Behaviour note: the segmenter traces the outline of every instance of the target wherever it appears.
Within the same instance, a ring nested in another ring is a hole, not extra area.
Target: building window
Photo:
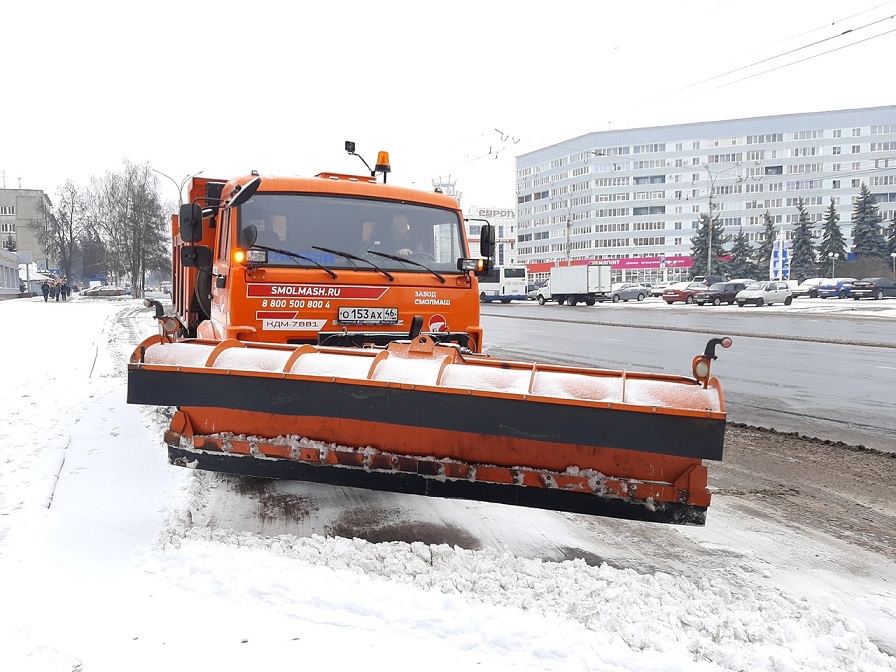
[[[835,189],[839,189],[841,185],[840,184],[840,180],[833,180],[832,183],[832,188]]]
[[[837,147],[833,147],[833,153],[834,155],[838,155],[841,154],[841,147],[839,146],[835,146]]]
[[[0,206],[0,215],[15,216],[15,208],[14,204],[9,206]]]
[[[853,179],[851,182],[851,186],[854,188],[856,188],[860,187],[860,180],[858,179]]]
[[[853,145],[852,148],[852,153],[855,154],[860,152],[860,146],[858,145]]]
[[[853,137],[857,137],[860,136],[861,132],[861,129],[859,128],[853,128],[852,131],[852,135]]]
[[[841,130],[839,129],[837,129],[833,131],[833,137],[836,138],[840,138],[841,136]]]

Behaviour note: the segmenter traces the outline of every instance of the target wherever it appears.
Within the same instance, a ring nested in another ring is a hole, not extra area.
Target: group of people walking
[[[51,300],[60,301],[58,300],[66,301],[71,292],[65,281],[56,282],[51,285],[48,281],[44,281],[41,286],[41,288],[45,302]]]

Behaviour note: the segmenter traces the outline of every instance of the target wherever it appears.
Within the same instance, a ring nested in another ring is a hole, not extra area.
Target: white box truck
[[[611,289],[611,264],[589,264],[574,266],[562,266],[552,267],[550,271],[550,278],[546,284],[538,290],[536,298],[539,304],[543,305],[549,301],[555,301],[560,305],[566,304],[572,306],[582,302],[590,306],[598,302],[610,299]]]

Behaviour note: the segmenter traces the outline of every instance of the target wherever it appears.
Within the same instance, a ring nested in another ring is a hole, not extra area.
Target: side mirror
[[[198,204],[184,204],[180,207],[179,216],[179,232],[182,240],[186,243],[194,243],[202,241],[202,207]]]
[[[234,208],[244,203],[256,193],[261,184],[261,178],[256,176],[243,185],[235,188],[231,195],[230,199],[228,203],[229,207]]]
[[[210,268],[212,264],[212,252],[210,247],[199,245],[200,246],[191,245],[181,247],[181,264],[185,267]]]
[[[255,243],[257,239],[257,226],[250,224],[241,229],[239,243],[242,248],[251,248]]]
[[[480,239],[480,255],[489,258],[494,256],[496,243],[495,228],[489,224],[483,224],[481,228]]]

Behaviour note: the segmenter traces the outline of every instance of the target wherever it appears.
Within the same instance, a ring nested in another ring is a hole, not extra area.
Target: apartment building
[[[880,107],[762,117],[591,133],[519,156],[516,163],[517,211],[517,256],[538,277],[558,263],[612,260],[615,280],[678,280],[689,276],[691,239],[696,233],[701,213],[709,213],[711,193],[712,208],[730,236],[742,229],[752,243],[758,244],[764,236],[764,214],[768,212],[776,225],[788,238],[798,218],[796,204],[802,198],[821,235],[820,221],[832,198],[840,218],[839,223],[850,245],[852,206],[863,182],[876,197],[886,226],[896,211],[896,106]]]
[[[46,226],[46,219],[52,208],[51,201],[42,190],[30,189],[13,189],[1,188],[0,193],[0,247],[7,249],[15,249],[19,251],[31,251],[35,261],[42,261],[45,268],[47,265],[47,253],[38,242],[35,229]]]

